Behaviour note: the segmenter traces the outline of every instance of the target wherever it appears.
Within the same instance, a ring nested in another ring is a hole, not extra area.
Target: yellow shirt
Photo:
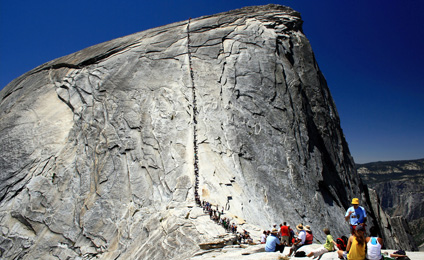
[[[365,250],[365,242],[362,246],[358,244],[358,243],[355,236],[352,241],[352,243],[349,252],[347,256],[348,260],[364,260],[366,255]]]

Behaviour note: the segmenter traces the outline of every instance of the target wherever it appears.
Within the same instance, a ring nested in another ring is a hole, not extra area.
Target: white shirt
[[[266,235],[264,234],[262,234],[261,239],[261,243],[265,243],[266,241]]]
[[[301,240],[300,244],[303,245],[306,239],[306,231],[302,230],[301,230],[298,235],[297,239],[301,239]]]

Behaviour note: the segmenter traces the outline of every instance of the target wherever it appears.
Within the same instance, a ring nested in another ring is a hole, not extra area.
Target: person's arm
[[[364,215],[364,219],[363,224],[365,224],[367,220],[367,216],[365,208],[362,207],[362,208]]]
[[[390,257],[397,257],[395,258],[400,257],[404,257],[407,255],[394,254],[390,254]]]
[[[296,238],[295,241],[294,245],[295,244],[296,245],[300,243],[301,241],[301,239]]]
[[[351,247],[351,246],[354,236],[350,236],[348,242],[346,249],[346,252],[350,252],[349,251]]]
[[[377,238],[377,240],[383,249],[383,242],[382,238]]]
[[[350,217],[353,212],[354,211],[350,211],[348,208],[348,211],[345,216],[345,220],[348,221],[349,221]]]

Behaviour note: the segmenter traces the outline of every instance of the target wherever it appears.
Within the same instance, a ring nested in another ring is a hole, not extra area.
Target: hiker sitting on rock
[[[304,228],[304,229],[306,233],[306,237],[304,245],[308,245],[313,243],[313,235],[309,225],[306,225]]]
[[[266,242],[267,235],[267,231],[264,230],[262,235],[261,236],[260,242],[261,244],[265,244]]]
[[[321,256],[322,254],[333,251],[334,249],[334,245],[338,245],[334,242],[332,235],[331,237],[330,231],[328,228],[324,228],[323,231],[326,235],[326,243],[321,247],[317,249],[310,252],[307,256],[310,257],[314,256],[314,258],[317,258]]]
[[[290,249],[288,256],[291,256],[293,252],[296,252],[300,247],[304,245],[306,238],[306,233],[304,229],[302,224],[300,224],[295,227],[299,230],[298,236],[293,244],[293,245]]]
[[[285,246],[281,244],[279,238],[278,240],[277,233],[278,233],[277,229],[273,228],[271,232],[271,235],[266,238],[266,242],[265,249],[266,252],[275,252],[280,251],[281,254],[284,250]]]
[[[346,251],[340,250],[337,252],[340,259],[357,260],[364,260],[366,256],[366,251],[365,253],[366,246],[365,239],[364,235],[365,231],[364,227],[361,225],[357,225],[355,229],[354,234],[350,236],[346,249]]]
[[[381,258],[381,249],[383,245],[383,241],[381,237],[380,239],[378,236],[377,228],[374,226],[370,228],[370,237],[366,237],[367,249],[367,254],[366,256],[368,260],[380,260]]]

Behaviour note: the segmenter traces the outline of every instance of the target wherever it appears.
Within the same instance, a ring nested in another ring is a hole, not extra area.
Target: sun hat
[[[359,199],[357,198],[353,198],[351,204],[359,204]]]
[[[304,230],[304,229],[302,224],[299,224],[295,227],[299,230]]]
[[[308,226],[307,224],[304,228],[304,230],[309,231],[311,231],[310,228],[309,224]]]
[[[278,233],[277,229],[273,228],[271,232],[272,233]]]

